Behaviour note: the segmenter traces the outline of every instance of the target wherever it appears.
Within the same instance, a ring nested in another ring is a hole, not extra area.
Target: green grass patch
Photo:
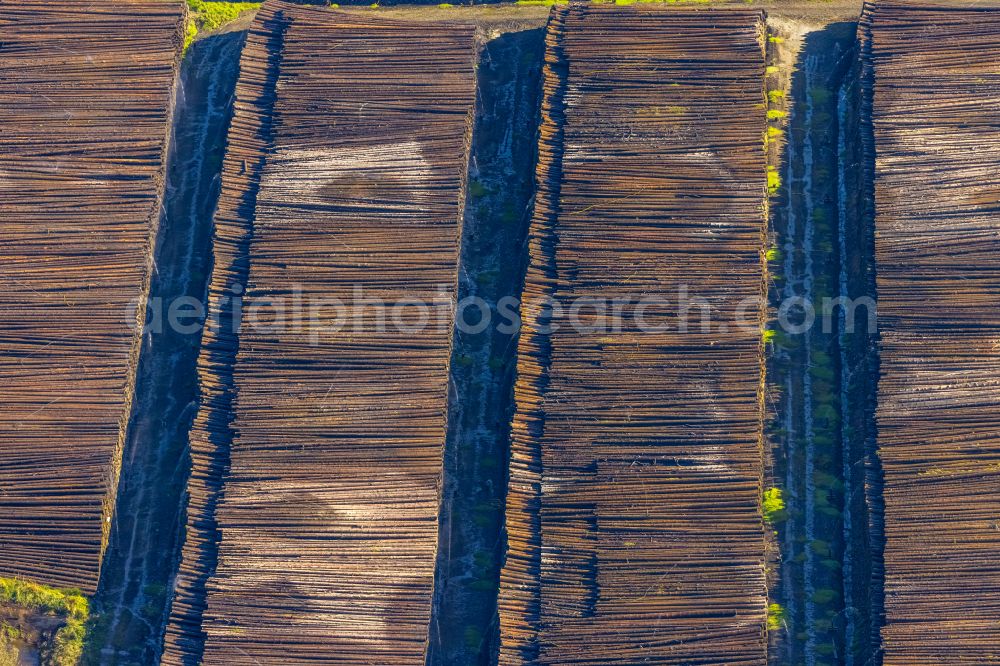
[[[0,578],[0,604],[8,604],[36,612],[64,617],[66,623],[58,629],[52,640],[41,646],[42,663],[52,666],[73,666],[77,664],[82,654],[87,631],[86,624],[90,616],[89,601],[79,590],[54,588],[14,578]]]
[[[261,3],[253,2],[229,2],[210,0],[186,0],[190,11],[189,21],[186,27],[184,47],[185,51],[194,40],[200,32],[208,32],[217,30],[236,19],[244,13],[259,9]]]
[[[832,94],[830,90],[826,88],[818,86],[814,86],[809,91],[809,95],[813,104],[816,105],[822,105],[828,103]]]
[[[787,117],[787,112],[780,110],[776,109],[772,109],[767,111],[767,119],[773,121],[779,120],[783,119]]]
[[[17,628],[0,621],[0,666],[17,666],[21,663],[20,658],[19,651],[16,644],[24,638],[23,633]]]
[[[767,614],[767,620],[766,622],[767,630],[772,631],[784,628],[785,610],[779,603],[772,603],[768,605]]]
[[[79,590],[53,588],[14,578],[0,578],[0,603],[6,603],[48,614],[64,615],[85,621],[89,615],[89,602]]]
[[[467,584],[469,589],[479,592],[494,592],[497,588],[497,584],[493,581],[488,579],[480,578],[472,581]]]
[[[485,573],[492,571],[495,561],[492,553],[485,551],[480,551],[473,554],[474,565],[482,572]]]
[[[51,642],[43,646],[41,652],[44,664],[55,666],[74,666],[78,664],[83,653],[84,644],[86,637],[86,627],[84,622],[71,619],[67,619],[67,623],[57,631]]]
[[[837,599],[839,595],[834,589],[824,588],[815,591],[812,597],[813,602],[821,605],[825,605],[830,603]]]
[[[472,522],[480,527],[488,527],[496,520],[497,512],[496,507],[488,501],[484,501],[477,504],[473,509]]]
[[[183,48],[185,52],[197,36],[198,30],[194,21],[189,19],[185,27],[185,34]]]
[[[496,269],[482,271],[475,275],[475,281],[480,288],[485,288],[494,283],[500,277],[500,271]]]
[[[501,221],[505,224],[511,224],[515,222],[519,219],[519,215],[513,204],[509,203],[504,207],[503,213],[501,215]]]
[[[482,634],[478,627],[470,625],[465,628],[464,635],[464,641],[467,648],[474,650],[479,648],[482,642]]]
[[[19,629],[4,622],[0,622],[0,643],[19,640],[23,638],[23,634]]]
[[[774,487],[765,490],[762,499],[762,505],[764,520],[769,523],[781,522],[786,516],[785,511],[786,507],[781,489]]]
[[[472,197],[479,198],[484,196],[490,192],[479,180],[471,180],[468,187],[469,193]]]
[[[811,354],[811,360],[814,365],[828,366],[832,365],[833,359],[828,353],[819,349],[814,349]]]
[[[832,368],[821,366],[814,366],[809,369],[810,374],[813,378],[828,382],[832,382],[835,378],[836,374]]]
[[[818,619],[814,621],[813,625],[816,630],[823,633],[830,631],[833,627],[833,622],[828,619]]]
[[[831,549],[829,543],[825,541],[816,539],[810,542],[809,547],[812,551],[821,557],[825,558],[829,558],[831,554]],[[821,601],[816,603],[822,603]]]
[[[816,485],[823,489],[840,491],[843,487],[843,482],[837,476],[817,470],[814,476]]]
[[[767,169],[767,182],[768,194],[775,195],[781,186],[781,177],[775,166],[769,166]]]
[[[819,562],[823,567],[833,572],[840,571],[841,567],[841,563],[834,559],[824,559]]]
[[[21,662],[18,649],[12,641],[7,640],[0,636],[0,666],[19,666]]]
[[[832,424],[839,422],[839,414],[833,406],[825,403],[817,408],[815,414],[816,418],[826,421]],[[818,368],[814,368],[813,370],[818,370]]]
[[[842,512],[834,506],[828,506],[819,507],[818,512],[827,517],[836,520],[842,518]]]

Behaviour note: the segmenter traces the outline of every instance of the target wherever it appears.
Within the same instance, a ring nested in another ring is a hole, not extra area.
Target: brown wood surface
[[[754,325],[743,331],[733,326],[738,301],[761,296],[765,185],[763,86],[764,62],[758,33],[763,16],[755,11],[685,11],[574,5],[555,9],[548,31],[536,210],[529,237],[530,261],[524,295],[507,516],[508,551],[500,589],[501,664],[761,664],[766,663],[764,549],[760,504],[762,461],[760,434],[761,335]],[[622,331],[586,333],[572,329],[566,316],[552,316],[538,304],[550,296],[567,309],[576,297],[662,297],[647,313],[652,323],[669,325],[664,332],[641,331],[634,318],[626,319]],[[687,332],[678,331],[677,293],[681,286],[712,304],[714,329],[703,333],[697,309]]]
[[[878,452],[884,475],[885,624],[882,635],[885,664],[1000,664],[1000,221],[1000,9],[971,3],[877,2],[866,9],[862,24],[866,95],[872,112],[868,154],[874,161],[875,233],[881,369],[878,390]]]
[[[130,316],[130,306],[145,302],[151,267],[151,249],[157,226],[173,91],[182,39],[184,7],[180,2],[53,3],[37,0],[0,3],[0,576],[18,576],[48,584],[95,591],[110,522],[140,343],[135,324],[144,318],[144,306]]]
[[[192,442],[198,454],[189,510],[189,539],[183,571],[189,586],[168,663],[189,663],[199,649],[197,619],[204,603],[202,554],[211,548],[212,533],[190,529],[216,505],[220,541],[217,568],[207,584],[207,606],[202,619],[205,664],[308,663],[423,664],[431,607],[446,409],[451,325],[416,333],[376,330],[370,318],[358,330],[351,323],[338,333],[304,326],[269,332],[244,325],[238,339],[210,339],[200,371],[204,402]],[[268,2],[251,32],[243,63],[216,231],[215,296],[229,292],[229,282],[248,270],[247,297],[255,300],[285,295],[298,286],[304,299],[339,299],[350,306],[356,286],[391,305],[405,298],[455,297],[462,188],[475,89],[473,29],[468,26],[406,22]],[[240,245],[248,248],[249,266],[238,266]],[[217,409],[232,401],[232,425]],[[270,106],[272,127],[262,127]]]

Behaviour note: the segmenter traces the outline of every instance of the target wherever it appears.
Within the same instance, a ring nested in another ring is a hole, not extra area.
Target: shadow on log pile
[[[885,664],[1000,664],[1000,439],[1000,236],[997,231],[997,206],[1000,199],[1000,36],[1000,8],[942,5],[886,0],[865,8],[862,26],[867,107],[873,110],[867,160],[874,175],[875,244],[881,342],[877,416],[878,450],[884,476],[884,567],[885,621],[882,637]]]
[[[270,663],[423,663],[431,607],[445,424],[452,304],[455,289],[462,190],[475,89],[472,27],[403,22],[270,2],[257,18],[242,65],[231,152],[224,170],[223,196],[229,206],[249,205],[240,193],[255,189],[245,176],[260,173],[255,207],[235,211],[232,224],[217,225],[217,252],[250,240],[247,297],[259,303],[299,293],[306,307],[303,321],[268,330],[243,324],[233,377],[227,380],[226,358],[208,359],[202,370],[202,387],[232,381],[221,400],[235,400],[231,455],[222,498],[208,485],[204,507],[216,501],[220,542],[216,574],[207,582],[207,605],[202,622],[205,664]],[[449,315],[435,318],[423,333],[407,332],[421,315],[413,308],[395,309],[402,327],[380,330],[371,311],[336,328],[334,299],[363,310],[366,296],[393,305],[412,299],[439,304]],[[213,452],[230,436],[225,422],[199,418],[209,484],[218,484]],[[230,268],[217,259],[212,294],[230,293]],[[263,141],[257,115],[273,103],[273,127]],[[214,348],[231,356],[236,339],[220,340]],[[190,549],[193,576],[200,576],[197,559],[207,550]],[[276,98],[268,101],[267,79],[274,76]],[[307,306],[324,302],[316,320]],[[197,587],[189,607],[198,612]]]
[[[0,576],[20,576],[51,585],[76,587],[93,594],[108,536],[141,339],[135,324],[143,321],[160,205],[170,112],[182,38],[184,9],[182,3],[134,1],[74,6],[34,0],[0,4],[0,243],[5,249],[0,265],[0,497]]]
[[[500,567],[505,546],[503,534],[508,452],[516,370],[516,326],[508,330],[500,322],[508,312],[516,316],[515,295],[520,293],[524,278],[526,234],[532,211],[545,29],[543,21],[490,38],[480,49],[477,73],[477,110],[471,150],[457,297],[463,304],[479,299],[492,313],[487,326],[456,326],[451,357],[448,436],[446,443],[434,609],[429,634],[427,666],[489,666],[496,662],[498,636],[497,599]],[[475,320],[474,307],[467,307],[460,316],[464,322]]]
[[[218,198],[220,173],[244,33],[233,32],[200,39],[188,48],[182,60],[174,108],[164,196],[155,251],[156,270],[152,277],[144,339],[136,379],[131,420],[123,454],[113,529],[102,565],[100,585],[91,607],[98,616],[88,635],[83,664],[155,663],[161,650],[168,593],[177,569],[184,504],[183,496],[190,469],[188,447],[191,424],[197,408],[197,360],[200,352],[201,326],[171,326],[169,313],[173,303],[203,302],[211,263],[211,218]]]
[[[222,186],[213,220],[213,268],[208,289],[207,309],[209,325],[204,329],[198,362],[199,408],[190,433],[191,470],[187,485],[186,527],[180,565],[176,576],[161,660],[164,665],[200,665],[205,637],[201,624],[205,606],[205,584],[216,568],[218,533],[215,514],[228,464],[233,436],[231,426],[234,390],[232,373],[238,347],[239,315],[235,309],[246,285],[249,266],[249,248],[258,190],[266,153],[272,145],[271,120],[282,42],[287,22],[282,13],[269,3],[258,15],[244,43],[225,160],[222,167]]]
[[[752,11],[678,11],[577,5],[555,8],[548,33],[536,211],[529,234],[530,258],[523,305],[507,516],[508,550],[500,591],[501,664],[717,663],[762,664],[766,663],[764,545],[761,511],[761,343],[759,306],[750,308],[748,328],[738,328],[737,302],[747,298],[762,302],[765,180],[763,91],[762,14]],[[572,329],[567,311],[574,299],[655,298],[643,317],[659,331],[641,330],[637,316],[624,318],[621,331],[602,330],[592,308],[580,315],[594,333]],[[702,328],[700,304],[693,309],[691,327],[683,330],[679,290],[685,287],[711,309],[711,326]],[[549,297],[562,308],[544,306]]]

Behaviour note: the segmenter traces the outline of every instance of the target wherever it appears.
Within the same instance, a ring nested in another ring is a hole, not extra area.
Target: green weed
[[[831,571],[835,572],[841,570],[841,564],[839,561],[832,559],[824,559],[819,562],[823,567]]]
[[[482,641],[482,633],[476,626],[470,625],[465,628],[464,635],[464,642],[469,649],[477,649],[480,645]]]
[[[480,288],[484,288],[494,283],[499,277],[500,271],[496,268],[491,270],[484,270],[475,275],[475,281]]]
[[[821,605],[825,605],[830,603],[839,597],[838,593],[834,589],[824,588],[815,591],[812,597],[813,602]]]
[[[68,619],[66,624],[57,631],[51,643],[43,647],[44,663],[54,666],[74,666],[78,663],[83,652],[84,643],[86,636],[86,628],[82,621]]]
[[[468,187],[469,193],[472,197],[479,198],[484,196],[490,192],[479,180],[471,180]]]
[[[786,518],[785,510],[786,506],[783,497],[781,489],[774,487],[765,490],[762,499],[762,505],[764,520],[769,523],[780,522]]]
[[[766,625],[768,631],[772,631],[780,629],[784,626],[785,610],[779,603],[772,603],[768,605]]]
[[[809,548],[815,553],[821,557],[828,558],[831,554],[831,549],[829,543],[822,540],[817,539],[809,542]]]
[[[822,105],[828,102],[831,96],[831,91],[822,87],[817,86],[810,89],[809,93],[811,100],[814,105]]]
[[[183,48],[185,52],[197,36],[198,30],[194,21],[189,19],[185,27],[185,34]]]
[[[769,166],[767,169],[767,186],[769,194],[774,195],[781,188],[781,177],[775,166]]]

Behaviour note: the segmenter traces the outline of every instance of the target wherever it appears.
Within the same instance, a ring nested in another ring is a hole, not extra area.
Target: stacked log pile
[[[174,84],[182,40],[184,7],[180,2],[51,3],[45,0],[17,0],[0,6],[0,287],[0,576],[18,576],[49,584],[95,591],[110,522],[141,337],[135,324],[143,322],[160,198]]]
[[[555,8],[548,34],[536,211],[532,222],[519,354],[507,519],[508,549],[500,590],[501,664],[722,663],[766,663],[764,545],[760,503],[762,477],[760,309],[764,234],[765,162],[761,144],[764,61],[758,37],[762,15],[751,11],[682,11],[576,5]],[[584,299],[645,299],[649,306],[623,318],[620,332],[604,326],[592,306],[578,309],[586,329],[573,326],[572,305]],[[712,310],[710,327],[702,328],[702,304],[691,306],[687,331],[682,328],[683,289]],[[740,328],[739,302],[750,303]]]
[[[190,432],[190,474],[187,485],[186,524],[181,559],[175,581],[160,663],[170,666],[195,666],[201,662],[205,636],[201,627],[205,604],[205,585],[216,567],[219,536],[215,514],[229,460],[232,441],[233,369],[238,347],[238,314],[249,271],[249,252],[257,195],[265,158],[272,145],[272,115],[284,33],[288,22],[282,5],[268,2],[259,12],[248,33],[241,58],[233,112],[222,169],[222,187],[213,220],[213,269],[207,295],[208,324],[203,333],[198,363],[199,407]]]
[[[882,634],[885,664],[1000,664],[1000,332],[1000,77],[1000,9],[892,0],[867,7],[861,29],[865,47],[866,93],[872,113],[869,159],[874,159],[874,197],[881,370],[877,407],[878,449],[884,474],[885,623]]]
[[[202,399],[220,396],[199,419],[202,479],[192,484],[192,505],[198,513],[216,500],[195,500],[195,494],[216,495],[212,454],[231,426],[232,446],[216,517],[221,538],[216,569],[207,584],[207,607],[202,618],[204,664],[272,663],[423,664],[431,608],[451,335],[451,317],[434,318],[418,332],[421,316],[416,307],[395,307],[413,298],[450,309],[456,280],[462,183],[475,89],[472,27],[401,22],[271,2],[257,19],[242,66],[237,116],[225,173],[224,199],[216,219],[216,249],[225,259],[213,278],[213,294],[228,293],[240,242],[248,241],[249,272],[235,368],[228,377],[223,356],[236,350],[235,339],[215,341],[219,356],[202,359]],[[288,311],[285,323],[269,327],[253,320],[255,312],[273,322],[275,310],[262,304],[284,297]],[[232,426],[212,414],[236,391]],[[380,327],[371,299],[386,303],[386,327]],[[355,306],[367,315],[337,324],[337,317]],[[192,575],[199,576],[197,546],[188,550]],[[198,652],[196,620],[188,619],[186,631]],[[260,116],[270,104],[273,124],[264,130]],[[193,663],[189,654],[178,654],[172,663]],[[301,319],[295,320],[293,301],[302,302]]]

